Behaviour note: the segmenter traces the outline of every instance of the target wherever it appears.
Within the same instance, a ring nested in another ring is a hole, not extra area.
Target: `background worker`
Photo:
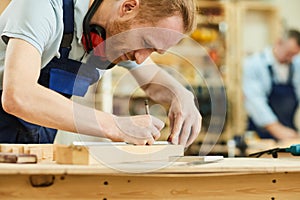
[[[298,137],[298,133],[294,122],[294,118],[298,105],[300,94],[300,61],[299,57],[300,45],[300,33],[296,30],[289,30],[284,36],[271,47],[267,48],[262,52],[257,53],[246,58],[244,65],[243,80],[243,89],[245,100],[245,106],[249,119],[249,130],[255,130],[261,138],[273,138],[277,140],[292,139]]]
[[[93,38],[98,29],[105,29],[102,38],[113,39],[105,45],[107,61],[113,65],[118,63],[129,69],[132,74],[145,91],[154,101],[170,105],[169,116],[171,124],[170,140],[175,144],[190,145],[198,135],[201,125],[201,116],[194,103],[194,96],[174,79],[152,62],[150,59],[146,60],[152,52],[162,53],[170,47],[178,43],[182,39],[178,35],[192,31],[194,16],[194,0],[130,0],[78,1],[56,0],[31,0],[21,1],[13,0],[0,16],[0,88],[2,95],[1,100],[2,108],[0,114],[0,142],[19,143],[49,143],[53,142],[57,129],[111,139],[113,141],[123,141],[136,144],[151,144],[160,137],[160,131],[165,124],[155,117],[147,115],[120,117],[80,105],[57,93],[65,89],[58,86],[67,79],[55,79],[57,74],[70,75],[71,71],[63,71],[70,67],[67,64],[61,68],[54,68],[72,59],[72,65],[76,65],[75,60],[80,60],[85,53],[83,47],[90,46],[94,47]],[[74,29],[72,46],[66,54],[59,48],[66,43],[62,38],[69,38],[63,23],[65,5],[73,5]],[[88,72],[91,84],[95,82],[95,68]],[[146,31],[151,27],[160,30],[160,34],[150,34]],[[41,77],[41,68],[50,71],[50,77]],[[51,90],[39,83],[46,81],[46,86],[54,85],[57,90]],[[118,37],[113,37],[128,31],[130,38]],[[62,62],[59,57],[68,56]],[[115,52],[116,57],[106,52]],[[144,28],[146,32],[138,32]]]

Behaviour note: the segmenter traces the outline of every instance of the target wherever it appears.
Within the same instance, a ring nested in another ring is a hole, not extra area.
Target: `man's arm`
[[[9,113],[32,123],[44,126],[62,130],[109,138],[115,141],[125,141],[137,144],[153,143],[159,136],[159,130],[163,127],[163,123],[159,120],[145,115],[138,118],[119,118],[110,114],[85,107],[75,103],[57,93],[38,84],[37,81],[39,76],[41,63],[41,56],[36,48],[23,40],[11,38],[8,43],[5,60],[5,70],[4,74],[2,102],[4,110]],[[138,125],[131,129],[133,121]]]
[[[170,107],[169,113],[170,125],[171,130],[170,137],[172,143],[176,144],[180,144],[188,146],[196,139],[200,131],[201,127],[201,122],[202,118],[194,102],[194,97],[192,93],[186,89],[177,81],[166,72],[159,67],[149,58],[142,66],[131,71],[132,74],[136,79],[139,84],[145,91],[148,96],[155,101],[164,104],[168,104]]]
[[[282,124],[278,122],[274,122],[276,123],[269,124],[265,126],[266,130],[272,134],[276,139],[281,140],[287,140],[297,138],[299,137],[299,135],[295,130],[285,126]]]

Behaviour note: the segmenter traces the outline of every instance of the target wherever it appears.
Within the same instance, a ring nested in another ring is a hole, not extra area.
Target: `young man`
[[[245,106],[250,119],[249,128],[251,130],[255,130],[261,138],[273,138],[277,140],[291,139],[299,137],[294,121],[294,116],[297,109],[300,95],[300,61],[298,56],[300,49],[300,33],[295,30],[291,30],[271,48],[266,48],[263,52],[250,56],[245,60],[244,69],[244,82],[243,86],[245,98]]]
[[[56,57],[62,56],[62,52],[59,52],[64,31],[63,17],[63,0],[31,0],[21,1],[13,0],[0,17],[0,32],[1,36],[0,47],[0,89],[2,93],[2,103],[0,127],[0,142],[21,143],[48,143],[53,141],[57,129],[84,134],[108,138],[114,141],[123,141],[136,144],[151,144],[160,137],[160,131],[165,124],[155,117],[147,115],[120,117],[107,113],[82,106],[39,84],[40,70]],[[194,0],[116,0],[92,1],[74,0],[74,38],[69,58],[79,60],[85,53],[82,46],[83,21],[86,14],[96,3],[100,3],[91,16],[89,23],[105,28],[107,41],[105,45],[108,60],[114,64],[118,63],[128,68],[149,96],[154,100],[161,103],[170,105],[169,114],[171,125],[170,141],[175,144],[190,145],[198,135],[201,125],[201,117],[194,103],[194,96],[150,60],[145,61],[153,51],[162,53],[168,48],[176,44],[180,39],[177,35],[191,31],[194,17]],[[149,28],[154,28],[161,34],[149,32]],[[60,81],[55,80],[53,84],[59,85]]]

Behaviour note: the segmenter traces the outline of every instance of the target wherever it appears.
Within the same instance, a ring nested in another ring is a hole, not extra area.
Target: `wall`
[[[276,5],[277,5],[280,10],[281,15],[283,18],[285,24],[292,28],[296,28],[300,30],[300,15],[299,11],[300,5],[300,1],[298,0],[272,0],[270,2]]]

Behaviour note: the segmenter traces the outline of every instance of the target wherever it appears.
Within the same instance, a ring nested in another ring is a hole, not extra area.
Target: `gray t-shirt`
[[[2,89],[4,66],[4,61],[6,49],[6,39],[12,37],[21,39],[26,41],[32,45],[38,50],[42,57],[42,68],[55,56],[59,57],[59,47],[62,39],[63,31],[63,19],[62,0],[12,0],[8,6],[0,16],[0,34],[2,38],[0,41],[0,89]],[[82,32],[82,21],[88,9],[89,0],[74,0],[75,12],[75,26],[74,39],[72,45],[72,50],[70,53],[70,58],[78,60],[83,56],[84,52],[81,42]],[[125,62],[120,65],[129,69],[139,66],[134,62]],[[25,62],[23,67],[28,67]]]

